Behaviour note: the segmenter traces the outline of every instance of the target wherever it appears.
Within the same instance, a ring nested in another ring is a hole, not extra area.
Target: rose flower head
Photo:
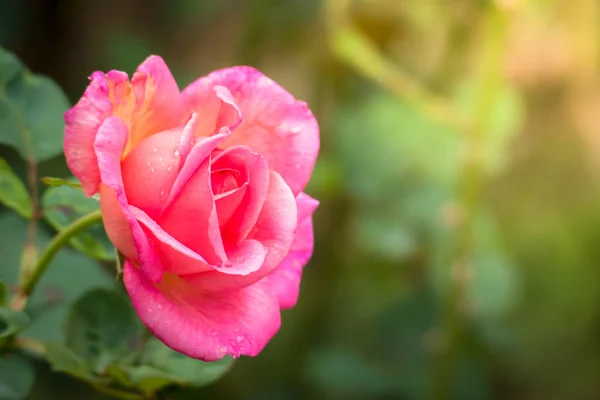
[[[257,355],[280,328],[280,310],[293,307],[297,301],[302,269],[312,255],[313,241],[312,215],[319,203],[303,192],[312,172],[319,149],[319,127],[311,111],[275,82],[253,68],[240,66],[219,70],[198,79],[181,91],[161,57],[151,56],[140,65],[131,79],[122,71],[94,72],[82,98],[65,115],[65,155],[70,170],[80,181],[86,196],[100,194],[100,206],[106,231],[113,244],[125,257],[123,280],[135,310],[145,325],[168,346],[191,357],[208,361],[221,359],[225,356]]]

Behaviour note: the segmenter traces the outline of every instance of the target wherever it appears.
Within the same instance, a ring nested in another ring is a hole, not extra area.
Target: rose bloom
[[[302,269],[312,255],[313,245],[312,213],[319,203],[302,192],[312,173],[319,148],[319,127],[310,110],[276,83],[251,67],[235,67],[216,71],[193,82],[181,92],[161,57],[151,56],[140,65],[130,81],[124,71],[94,72],[83,96],[65,115],[65,153],[68,166],[79,180],[86,195],[100,194],[100,203],[105,229],[112,243],[125,257],[123,279],[135,310],[146,326],[168,346],[191,357],[209,361],[226,356],[257,355],[280,328],[280,310],[294,306],[297,300]]]

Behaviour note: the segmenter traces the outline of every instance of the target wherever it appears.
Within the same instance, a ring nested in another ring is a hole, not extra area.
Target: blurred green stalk
[[[441,347],[437,357],[431,390],[431,398],[438,400],[452,398],[452,385],[464,331],[463,327],[464,323],[463,308],[466,302],[465,293],[473,274],[474,233],[473,228],[475,216],[479,213],[482,203],[482,188],[485,178],[482,166],[483,149],[486,138],[485,126],[493,110],[493,100],[502,79],[500,67],[503,54],[508,23],[508,13],[491,4],[484,13],[482,40],[482,53],[478,67],[475,99],[473,108],[469,111],[473,129],[468,130],[465,137],[467,149],[464,165],[460,174],[458,201],[462,218],[457,227],[453,252],[453,258],[449,261],[451,287],[444,304],[440,321]]]
[[[432,93],[410,77],[383,54],[377,48],[362,32],[352,25],[349,16],[350,0],[327,0],[325,10],[325,19],[328,26],[329,45],[337,57],[351,66],[362,75],[376,82],[399,97],[415,106],[428,117],[452,127],[461,132],[469,130],[468,121],[461,118],[461,113],[445,98]]]
[[[29,296],[32,292],[54,257],[62,247],[68,243],[74,236],[94,225],[102,222],[101,210],[97,210],[82,217],[76,220],[55,236],[41,255],[29,273],[22,276],[20,291],[12,301],[12,309],[21,310],[25,308]]]
[[[452,384],[462,339],[464,320],[462,310],[465,300],[465,289],[469,283],[472,267],[474,246],[473,218],[481,208],[481,191],[484,179],[481,156],[486,137],[485,127],[492,111],[493,101],[501,79],[500,63],[502,58],[508,22],[507,11],[494,4],[486,6],[481,37],[483,41],[482,52],[477,71],[477,81],[474,105],[466,117],[450,100],[432,93],[413,80],[377,49],[375,45],[350,22],[350,12],[351,0],[326,0],[325,5],[325,17],[331,49],[339,58],[364,76],[376,82],[402,99],[411,103],[430,118],[438,120],[462,133],[466,144],[467,152],[458,182],[458,205],[462,219],[456,228],[452,258],[448,261],[451,286],[445,299],[440,320],[440,330],[441,344],[435,364],[431,392],[431,399],[447,399],[452,397]]]

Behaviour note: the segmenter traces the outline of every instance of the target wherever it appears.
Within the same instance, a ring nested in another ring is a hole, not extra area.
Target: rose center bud
[[[238,189],[244,182],[240,182],[241,179],[238,171],[231,169],[221,169],[212,172],[211,177],[211,185],[214,196],[222,196],[226,194],[230,191]]]
[[[247,184],[242,178],[240,174],[237,170],[224,168],[212,171],[211,178],[211,186],[214,197],[220,227],[223,227],[229,220],[234,212],[240,204],[245,193]]]

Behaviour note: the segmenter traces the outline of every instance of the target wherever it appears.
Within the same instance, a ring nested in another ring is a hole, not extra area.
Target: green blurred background
[[[595,0],[171,0],[0,0],[0,45],[15,53],[32,71],[50,76],[62,86],[73,103],[82,95],[92,70],[120,69],[131,73],[148,54],[160,54],[182,87],[215,69],[241,64],[253,65],[309,104],[320,124],[322,149],[307,192],[322,202],[315,216],[316,245],[314,257],[305,270],[298,307],[284,312],[282,329],[258,358],[239,359],[230,373],[216,383],[199,391],[172,390],[164,396],[169,399],[466,399],[600,399],[600,51],[600,4]],[[84,385],[41,364],[31,399],[103,399]],[[14,237],[22,223],[2,209],[0,219],[2,269],[16,267],[18,256]],[[42,163],[42,175],[68,176],[63,157]],[[25,167],[13,151],[0,146],[0,152],[21,175]]]

